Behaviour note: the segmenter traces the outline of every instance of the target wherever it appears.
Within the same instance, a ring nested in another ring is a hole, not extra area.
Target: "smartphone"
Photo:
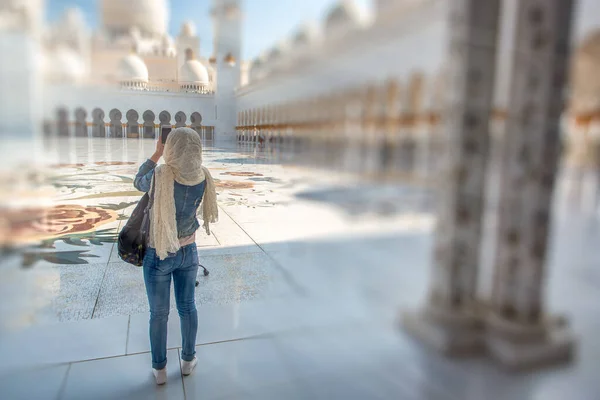
[[[168,136],[170,133],[172,129],[170,126],[168,127],[162,127],[161,134],[161,140],[163,144],[165,144]]]

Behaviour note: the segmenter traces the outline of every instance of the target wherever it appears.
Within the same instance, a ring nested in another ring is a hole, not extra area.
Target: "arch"
[[[165,110],[164,109],[161,113],[160,111],[159,117],[160,125],[171,125],[171,116],[169,112]]]
[[[185,113],[181,111],[180,111],[175,114],[175,123],[176,121],[175,127],[185,127],[186,125],[186,123],[187,117]]]
[[[106,137],[105,120],[104,122],[105,115],[104,111],[99,108],[95,108],[92,112],[92,137]]]
[[[202,121],[202,117],[200,113],[198,112],[193,112],[190,117],[190,124],[191,128],[195,130],[201,137],[202,139],[203,134]]]
[[[110,121],[109,126],[109,136],[115,138],[123,138],[123,129],[121,120],[122,118],[122,114],[120,110],[116,109],[112,109],[109,113],[109,117]]]
[[[139,116],[138,112],[132,109],[131,109],[126,113],[127,125],[127,137],[130,138],[139,138],[139,127],[138,122]]]
[[[57,121],[56,125],[57,129],[57,135],[60,137],[66,137],[70,136],[68,113],[67,109],[63,107],[57,109],[56,113],[57,117]]]
[[[201,126],[202,121],[202,117],[200,113],[199,112],[196,112],[192,113],[190,118],[191,122],[191,126],[193,127],[197,126]]]
[[[194,51],[190,48],[186,48],[185,53],[185,60],[193,60],[195,58]]]
[[[154,139],[156,137],[155,124],[154,122],[156,117],[154,113],[150,110],[146,110],[143,114],[142,118],[143,118],[144,123],[143,124],[143,137],[146,138],[150,138]]]
[[[88,137],[87,121],[86,123],[87,112],[81,106],[75,110],[75,137]]]

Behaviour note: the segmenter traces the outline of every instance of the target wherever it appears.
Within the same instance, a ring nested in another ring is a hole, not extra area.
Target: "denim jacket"
[[[183,185],[177,182],[174,183],[174,194],[176,210],[176,219],[178,234],[179,238],[190,236],[198,229],[200,225],[196,217],[197,210],[202,200],[205,188],[206,181],[202,181],[199,185],[189,186]],[[152,179],[157,164],[148,158],[140,167],[134,181],[135,188],[143,192],[149,192]]]

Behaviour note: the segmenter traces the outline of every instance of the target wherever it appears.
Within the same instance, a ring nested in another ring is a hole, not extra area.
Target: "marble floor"
[[[170,382],[158,390],[150,381],[147,330],[147,302],[140,269],[121,262],[115,252],[115,237],[141,195],[131,185],[139,164],[154,151],[152,140],[67,139],[47,144],[42,171],[24,167],[5,176],[0,203],[7,207],[17,202],[26,210],[5,212],[11,231],[0,238],[12,248],[2,253],[0,291],[9,301],[0,303],[0,352],[8,360],[0,366],[0,391],[10,398],[244,398],[535,399],[599,399],[600,387],[596,372],[600,357],[600,253],[594,248],[600,237],[596,174],[563,170],[557,186],[547,296],[550,311],[567,314],[580,339],[578,357],[571,366],[522,375],[511,375],[482,360],[449,361],[420,347],[396,327],[398,311],[419,306],[426,291],[434,223],[435,181],[375,182],[336,172],[282,163],[286,156],[270,148],[205,146],[204,162],[217,180],[220,221],[212,226],[213,235],[198,234],[197,241],[201,263],[211,271],[209,277],[200,276],[196,298],[199,311],[198,355],[201,361],[195,374],[183,379],[178,371],[179,339],[177,312],[171,312],[169,338]],[[493,251],[495,168],[490,169],[489,201],[480,283],[483,297],[491,284],[490,255]],[[59,215],[49,227],[48,211]]]
[[[122,262],[118,257],[115,240],[119,231],[142,195],[131,184],[140,163],[153,153],[153,140],[80,139],[59,141],[48,148],[47,166],[19,186],[16,196],[6,196],[5,203],[18,201],[26,207],[4,213],[12,229],[5,239],[13,248],[4,254],[1,261],[6,275],[6,291],[23,293],[23,307],[1,307],[3,327],[109,317],[147,311],[147,301],[140,269]],[[201,262],[211,273],[208,277],[200,276],[197,297],[198,306],[239,302],[256,299],[294,297],[308,292],[311,284],[304,281],[288,263],[300,260],[297,253],[311,248],[310,240],[318,244],[323,239],[343,242],[399,232],[429,232],[432,226],[431,195],[427,188],[382,184],[362,183],[342,174],[313,170],[281,164],[274,153],[266,150],[220,149],[206,147],[203,159],[217,181],[220,220],[211,227],[212,235],[198,231],[197,242]],[[49,211],[53,219],[48,223]]]

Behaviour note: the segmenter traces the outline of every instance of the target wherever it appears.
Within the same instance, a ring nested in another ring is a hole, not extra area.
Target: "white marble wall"
[[[170,112],[172,125],[175,125],[175,114],[181,111],[187,116],[186,122],[189,126],[192,113],[197,112],[202,115],[202,126],[215,126],[217,122],[217,116],[215,108],[215,95],[205,95],[201,96],[196,94],[153,92],[121,91],[116,89],[80,87],[69,85],[61,86],[56,85],[47,87],[44,96],[44,119],[48,121],[56,121],[56,110],[63,107],[68,111],[69,121],[75,121],[74,111],[80,107],[87,111],[87,121],[92,123],[92,111],[98,107],[105,112],[105,122],[109,122],[109,112],[113,109],[119,109],[123,116],[121,120],[126,123],[125,115],[131,108],[139,113],[139,123],[143,123],[142,115],[147,110],[153,111],[156,117],[155,122],[159,123],[158,114],[164,110]]]
[[[38,133],[41,120],[42,98],[42,90],[38,68],[39,64],[38,54],[39,50],[39,44],[35,38],[25,32],[0,32],[0,54],[10,55],[0,63],[0,135],[4,137],[29,137],[33,138]]]

